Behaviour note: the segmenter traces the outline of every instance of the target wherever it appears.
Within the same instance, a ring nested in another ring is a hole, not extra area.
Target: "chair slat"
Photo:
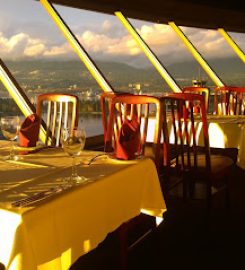
[[[68,128],[68,121],[69,107],[69,103],[67,102],[65,102],[64,117],[64,125],[63,123],[64,128]],[[73,113],[74,115],[74,112]]]
[[[244,115],[245,113],[245,87],[225,86],[221,86],[223,87],[216,87],[214,91],[215,91],[214,106],[215,104],[215,114],[226,115]]]
[[[48,103],[46,123],[46,133],[47,133],[46,137],[45,144],[48,144],[48,139],[50,135],[51,137],[50,131],[51,121],[51,117],[52,103],[50,100]]]
[[[78,96],[72,95],[55,93],[53,94],[47,94],[39,95],[37,101],[37,113],[42,120],[45,112],[44,104],[47,104],[47,109],[46,114],[47,112],[46,125],[46,133],[45,144],[48,145],[51,138],[51,142],[55,147],[60,145],[61,132],[62,128],[68,127],[72,130],[76,129],[78,125],[78,120],[79,112],[78,108],[79,104]],[[70,113],[69,112],[69,104],[72,104],[72,109]],[[69,115],[71,116],[69,119]]]
[[[56,147],[60,146],[59,145],[59,144],[61,137],[62,120],[63,116],[62,118],[63,114],[63,104],[62,101],[59,105],[59,112],[58,117],[59,115],[57,122],[58,122],[57,125],[56,140]]]
[[[53,115],[52,119],[53,117],[52,122],[52,137],[55,138],[55,134],[57,121],[57,102],[53,102]]]

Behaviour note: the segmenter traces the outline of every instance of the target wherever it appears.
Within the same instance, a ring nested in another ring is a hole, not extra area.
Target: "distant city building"
[[[192,85],[198,87],[206,87],[206,85],[207,81],[203,79],[193,79],[192,81]]]
[[[132,83],[128,84],[130,90],[134,91],[133,92],[137,94],[141,94],[142,93],[141,84],[139,83]]]

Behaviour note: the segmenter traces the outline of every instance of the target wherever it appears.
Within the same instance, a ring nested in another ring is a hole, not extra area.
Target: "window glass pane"
[[[230,32],[227,33],[232,37],[232,38],[234,41],[240,48],[241,49],[242,49],[244,53],[245,51],[245,34]]]
[[[148,89],[156,89],[156,78],[161,81],[161,79],[157,72],[152,67],[149,71],[149,62],[144,55],[136,43],[121,23],[116,16],[93,12],[57,6],[57,8],[76,36],[104,75],[116,91],[133,92],[139,88],[143,90],[144,86]],[[75,16],[69,16],[67,10],[73,14]]]
[[[40,3],[30,0],[25,0],[21,1],[16,0],[4,1],[0,0],[1,8],[0,15],[0,39],[1,57],[21,87],[34,104],[38,95],[44,93],[58,92],[63,93],[69,93],[78,95],[80,99],[80,108],[81,116],[86,126],[88,136],[94,135],[102,132],[102,125],[99,113],[100,109],[99,104],[98,95],[101,91],[96,82],[78,58],[60,31],[46,12]],[[8,94],[6,89],[2,86],[2,93]],[[99,125],[92,127],[91,122]],[[92,116],[96,121],[91,121]]]
[[[236,54],[223,37],[218,31],[202,29],[182,27],[184,28],[181,28],[193,44],[194,45],[223,82],[227,85],[244,86],[245,76],[245,68],[244,64],[241,60]],[[243,49],[245,46],[245,34],[233,34],[235,42],[237,39],[239,44]],[[208,86],[215,87],[214,83],[208,78]]]
[[[102,91],[96,80],[92,77],[55,24],[38,1],[28,0],[0,0],[0,45],[1,57],[29,98],[35,104],[37,95],[48,92],[57,92],[72,93],[78,95],[81,103],[80,112],[87,128],[88,136],[102,133],[102,126],[100,116],[99,95]],[[160,93],[172,91],[147,58],[116,16],[55,5],[55,7],[114,89],[118,91],[150,93]],[[130,21],[166,68],[180,87],[192,85],[194,79],[202,79],[206,81],[208,86],[212,88],[214,84],[189,52],[170,26],[157,24],[139,20],[129,19]],[[237,56],[224,39],[217,31],[185,27],[180,27],[225,84],[244,85],[245,74],[244,64]],[[245,51],[245,34],[229,33],[241,48]],[[1,84],[1,99],[9,96],[6,90]]]
[[[17,115],[21,117],[21,115],[22,115],[20,110],[16,104],[5,89],[4,85],[3,85],[0,80],[0,118],[3,116],[13,116]],[[1,131],[1,126],[0,128],[0,139],[4,139],[4,138]]]
[[[186,49],[183,43],[179,39],[175,33],[170,26],[164,24],[160,24],[145,22],[137,20],[131,20],[134,26],[136,26],[138,31],[143,38],[169,73],[174,79],[180,87],[182,87],[190,85],[193,78],[197,75],[198,65]],[[156,89],[159,89],[165,92],[172,92],[172,90],[167,84],[164,79],[158,74],[154,78],[157,84]],[[148,64],[147,68],[150,70],[153,68],[148,60]],[[187,70],[186,65],[189,65]]]

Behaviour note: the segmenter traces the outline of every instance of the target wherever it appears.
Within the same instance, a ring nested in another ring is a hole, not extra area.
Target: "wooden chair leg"
[[[183,201],[186,202],[188,194],[188,190],[190,178],[189,179],[188,175],[185,175],[183,178]]]
[[[127,270],[128,268],[128,225],[129,224],[125,223],[121,225],[118,230],[119,238],[119,244],[120,268],[122,270]]]
[[[226,181],[225,185],[226,183],[225,194],[225,205],[226,209],[230,208],[230,184],[229,186],[230,179],[230,175],[229,175],[226,180],[225,183]]]
[[[228,210],[230,207],[230,198],[229,189],[230,188],[226,187],[225,202],[225,206]]]
[[[212,181],[208,180],[206,194],[207,208],[210,209],[212,208],[212,187],[211,182]]]
[[[195,177],[191,176],[190,175],[188,182],[188,194],[191,200],[192,199],[193,199],[195,195],[195,191],[196,185]]]

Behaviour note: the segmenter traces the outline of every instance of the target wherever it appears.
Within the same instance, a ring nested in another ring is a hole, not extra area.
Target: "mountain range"
[[[22,87],[26,89],[45,89],[67,88],[72,86],[81,89],[90,88],[95,89],[99,87],[86,68],[80,61],[55,61],[33,60],[31,61],[6,61],[6,65]],[[137,83],[160,90],[168,89],[168,87],[162,78],[155,69],[154,67],[146,68],[134,67],[124,63],[114,62],[103,62],[99,61],[95,63],[113,87],[124,90],[131,84]],[[216,72],[224,83],[228,85],[234,85],[245,86],[245,67],[243,62],[237,58],[226,58],[224,59],[210,59],[209,64]],[[166,68],[180,86],[186,86],[191,84],[192,79],[202,78],[207,81],[208,86],[212,86],[213,84],[205,73],[200,67],[198,63],[193,60],[188,62],[182,62],[169,65]],[[4,87],[0,85],[0,90]]]

